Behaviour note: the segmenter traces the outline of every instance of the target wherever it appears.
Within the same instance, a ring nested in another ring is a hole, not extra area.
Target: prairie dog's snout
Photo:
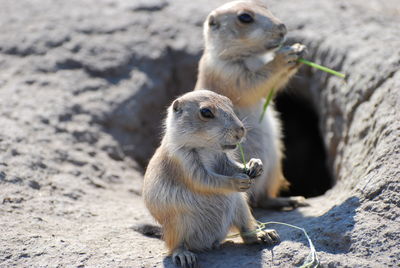
[[[246,131],[244,127],[242,122],[240,120],[238,125],[232,128],[233,135],[236,140],[236,143],[238,143],[242,141],[242,139],[244,139],[246,135]]]
[[[287,29],[285,24],[281,23],[277,25],[278,32],[280,37],[283,38],[287,33]]]
[[[240,126],[235,129],[236,135],[235,137],[239,140],[237,141],[239,141],[243,138],[245,137],[246,133],[244,126],[242,126],[244,125]]]
[[[236,115],[232,109],[232,113],[225,115],[231,118],[226,119],[226,128],[225,126],[226,132],[226,138],[232,145],[236,145],[236,144],[241,142],[245,137],[247,132],[242,122]]]
[[[242,122],[234,115],[235,116],[231,119],[234,120],[229,128],[228,127],[225,135],[226,137],[226,143],[221,145],[223,150],[228,150],[235,149],[238,143],[241,143],[244,139],[246,135],[246,130]]]

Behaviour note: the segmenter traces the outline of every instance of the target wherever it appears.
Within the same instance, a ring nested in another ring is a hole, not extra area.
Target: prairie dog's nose
[[[246,132],[245,128],[242,126],[240,126],[236,128],[236,134],[235,136],[238,141],[239,141],[245,136]]]
[[[280,37],[283,38],[287,33],[287,29],[285,25],[286,24],[281,23],[279,24],[278,24],[277,28],[279,32]]]

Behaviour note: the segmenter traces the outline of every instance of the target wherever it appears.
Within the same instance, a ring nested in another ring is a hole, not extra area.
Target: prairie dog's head
[[[209,14],[204,24],[204,35],[206,43],[206,50],[212,53],[222,59],[236,59],[264,53],[277,49],[284,41],[285,36],[287,32],[285,25],[271,13],[261,1],[253,0],[240,0],[225,4],[214,10]]]
[[[234,113],[232,102],[226,97],[207,90],[198,90],[188,93],[175,100],[168,110],[168,114],[166,124],[166,135],[169,143],[172,143],[175,148],[183,147],[196,148],[205,148],[218,151],[235,149],[237,143],[241,142],[246,133],[243,124]]]

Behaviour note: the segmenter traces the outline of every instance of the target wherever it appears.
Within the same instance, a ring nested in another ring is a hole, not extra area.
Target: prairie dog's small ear
[[[174,112],[177,112],[181,110],[181,104],[179,100],[180,99],[177,99],[173,102],[172,107]]]
[[[209,14],[208,21],[208,25],[211,27],[209,28],[217,29],[219,26],[219,24],[215,16],[216,15],[211,14],[210,16]]]

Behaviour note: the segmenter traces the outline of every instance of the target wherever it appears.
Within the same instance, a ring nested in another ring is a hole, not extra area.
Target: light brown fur
[[[205,250],[218,246],[225,238],[231,228],[238,229],[245,243],[264,243],[271,244],[278,241],[279,237],[273,229],[257,233],[248,233],[256,229],[256,222],[250,211],[245,192],[250,188],[254,178],[261,174],[263,165],[259,159],[251,159],[247,165],[245,170],[243,165],[233,160],[232,151],[245,135],[245,130],[242,123],[235,114],[231,102],[228,98],[206,90],[198,90],[186,94],[174,101],[168,110],[165,133],[161,144],[150,161],[145,174],[143,193],[145,204],[155,219],[162,225],[164,239],[175,263],[179,264],[183,267],[193,267],[196,263],[196,255],[191,251]],[[213,117],[207,118],[202,115],[205,108],[212,112]]]
[[[300,65],[297,60],[306,49],[303,45],[297,44],[287,47],[281,47],[286,33],[286,28],[283,23],[274,16],[261,1],[235,1],[224,5],[211,12],[204,24],[205,49],[199,65],[199,71],[196,89],[206,88],[228,97],[233,103],[236,114],[243,120],[248,130],[247,138],[243,145],[247,157],[260,158],[264,164],[264,173],[249,192],[252,205],[265,208],[278,207],[294,207],[306,204],[303,197],[297,197],[273,199],[277,197],[281,188],[289,186],[283,175],[281,163],[283,155],[282,150],[280,123],[271,103],[262,122],[259,122],[264,100],[271,90],[277,91],[283,88],[298,69]],[[239,17],[244,14],[248,14],[254,21],[244,24]]]

